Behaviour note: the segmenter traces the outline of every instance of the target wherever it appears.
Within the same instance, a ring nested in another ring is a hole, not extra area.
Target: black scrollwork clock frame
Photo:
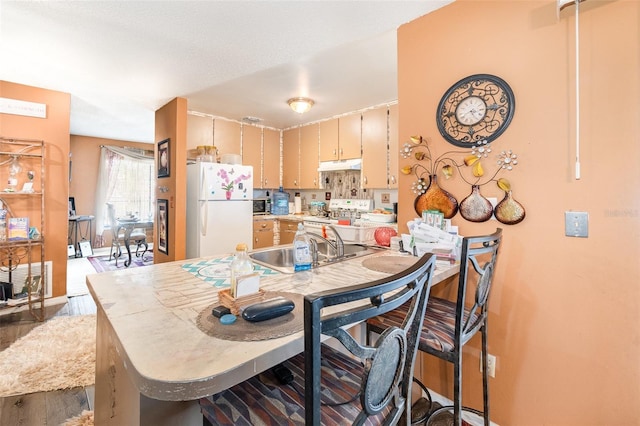
[[[439,132],[449,143],[459,147],[470,147],[481,141],[492,142],[504,132],[512,120],[515,109],[515,99],[512,89],[502,78],[488,74],[476,74],[461,79],[445,92],[437,108],[436,119]]]

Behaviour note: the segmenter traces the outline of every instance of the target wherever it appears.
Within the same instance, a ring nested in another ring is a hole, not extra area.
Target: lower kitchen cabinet
[[[297,231],[299,221],[293,220],[283,219],[279,219],[279,227],[280,243],[281,245],[285,244],[289,244],[293,243],[294,238]]]
[[[253,250],[257,249],[269,247],[273,246],[274,242],[274,219],[267,219],[265,220],[254,220],[253,227]]]

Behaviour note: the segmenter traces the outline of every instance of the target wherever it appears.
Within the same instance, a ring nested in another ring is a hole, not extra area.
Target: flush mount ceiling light
[[[292,108],[292,110],[300,114],[304,113],[310,110],[314,103],[312,99],[301,97],[295,97],[297,98],[292,98],[287,101],[288,105]]]

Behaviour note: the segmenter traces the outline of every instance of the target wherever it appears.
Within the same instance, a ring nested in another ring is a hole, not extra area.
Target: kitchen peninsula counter
[[[166,263],[87,276],[87,284],[98,308],[95,404],[95,425],[176,424],[202,424],[197,399],[224,390],[303,351],[303,331],[279,338],[259,341],[241,342],[223,340],[207,335],[198,328],[197,318],[204,309],[217,302],[219,289],[184,269],[182,264],[198,262],[191,260]],[[260,280],[262,288],[272,291],[292,291],[306,294],[379,279],[389,274],[369,270],[361,264],[370,255],[314,269],[305,273],[271,275]],[[449,268],[437,270],[433,280],[434,284],[458,273],[458,264]],[[399,255],[386,250],[370,256]]]

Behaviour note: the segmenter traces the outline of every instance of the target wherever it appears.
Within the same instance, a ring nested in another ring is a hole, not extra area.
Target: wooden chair
[[[305,296],[304,303],[304,352],[282,363],[291,370],[293,381],[289,384],[279,384],[270,370],[211,397],[203,398],[200,403],[205,425],[247,425],[259,423],[269,425],[326,425],[363,424],[369,419],[375,424],[396,424],[411,418],[411,381],[417,350],[417,341],[430,289],[435,257],[425,255],[409,268],[397,274],[371,282]],[[392,326],[385,330],[374,346],[361,345],[343,328],[405,305],[409,306],[406,317],[399,326]],[[334,337],[330,341],[341,344],[342,352],[320,342],[322,335]]]
[[[419,350],[454,364],[454,387],[453,410],[454,424],[461,425],[461,413],[462,409],[482,415],[486,426],[490,424],[487,361],[487,332],[488,304],[498,252],[502,236],[502,231],[499,227],[493,234],[485,236],[467,237],[463,239],[456,301],[450,301],[435,297],[429,298],[424,321],[419,339]],[[482,338],[483,382],[483,412],[462,406],[462,347],[480,330]],[[391,325],[397,324],[406,306],[396,311],[367,320],[367,337],[372,332],[379,333]],[[442,421],[442,417],[450,416],[451,406],[440,408],[431,414],[427,423]],[[425,419],[413,419],[417,424]],[[427,389],[416,379],[422,388]]]
[[[122,255],[121,245],[123,245],[125,236],[124,232],[120,230],[116,219],[115,208],[112,203],[106,203],[107,207],[107,222],[112,234],[111,245],[109,259],[114,258],[116,267],[117,267],[118,258]],[[136,244],[136,249],[135,253],[136,257],[142,256],[144,261],[144,255],[148,249],[148,245],[146,241],[146,233],[144,229],[133,229],[130,236],[129,240],[135,244]],[[144,249],[140,256],[139,251],[143,246]]]

